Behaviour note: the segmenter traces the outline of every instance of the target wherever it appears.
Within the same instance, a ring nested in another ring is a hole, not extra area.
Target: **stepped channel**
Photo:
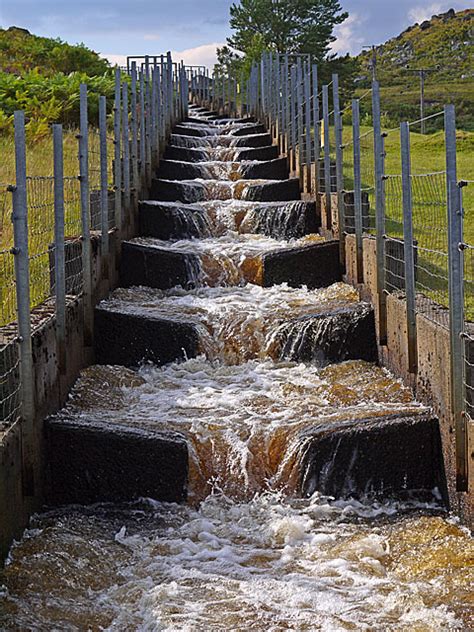
[[[190,117],[175,127],[149,195],[139,206],[140,237],[123,242],[120,287],[95,308],[95,364],[82,372],[64,409],[47,421],[51,510],[34,517],[22,540],[14,545],[0,580],[0,629],[123,630],[317,630],[391,629],[418,630],[465,629],[474,624],[469,598],[474,576],[467,566],[474,553],[470,535],[446,514],[437,419],[399,381],[378,365],[373,310],[341,277],[337,242],[322,239],[316,204],[301,200],[299,187],[264,127],[255,121],[222,119],[200,107],[192,107]]]

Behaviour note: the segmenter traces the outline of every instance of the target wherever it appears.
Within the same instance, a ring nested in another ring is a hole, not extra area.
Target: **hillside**
[[[474,8],[456,13],[452,9],[443,14],[432,16],[431,20],[411,26],[398,36],[377,47],[377,77],[381,86],[381,105],[388,125],[396,125],[401,120],[415,120],[419,119],[420,81],[418,73],[408,72],[407,66],[412,69],[426,68],[430,69],[425,78],[425,114],[429,115],[441,111],[445,103],[455,103],[458,127],[474,132]],[[358,94],[364,93],[371,80],[371,51],[365,51],[357,57],[360,65],[359,87]],[[428,132],[441,129],[442,119],[438,118],[428,122],[427,126]],[[365,103],[361,105],[363,111],[367,107]]]
[[[450,82],[469,81],[474,79],[474,8],[456,13],[452,9],[445,13],[433,16],[431,20],[411,26],[398,36],[377,47],[377,77],[383,86],[406,84],[414,80],[406,69],[407,65],[414,69],[422,67],[431,69],[429,76],[429,82]],[[359,57],[363,78],[370,78],[371,51],[364,51]]]
[[[87,83],[89,91],[89,116],[92,123],[98,122],[98,95],[103,94],[108,97],[108,110],[111,111],[114,88],[113,72],[108,61],[100,58],[98,54],[82,44],[71,45],[61,40],[36,36],[19,27],[11,27],[7,29],[0,29],[0,135],[11,135],[13,128],[13,112],[17,109],[24,109],[28,122],[26,127],[29,140],[37,140],[50,135],[50,124],[56,122],[62,123],[68,126],[77,126],[79,119],[79,87],[82,82]]]
[[[53,75],[59,72],[66,74],[79,71],[92,76],[104,74],[110,66],[107,60],[100,58],[99,54],[89,49],[83,44],[71,45],[57,38],[56,39],[37,36],[22,28],[13,26],[7,29],[0,29],[0,71],[19,75],[23,75],[29,71],[36,70],[44,75]]]

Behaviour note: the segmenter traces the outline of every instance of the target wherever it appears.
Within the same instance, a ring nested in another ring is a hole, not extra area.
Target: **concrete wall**
[[[449,331],[442,325],[435,322],[422,313],[416,315],[417,337],[418,369],[416,375],[409,374],[406,320],[406,304],[404,300],[392,294],[387,294],[387,344],[383,346],[379,345],[379,358],[382,365],[387,367],[405,383],[413,388],[417,399],[431,406],[439,420],[450,507],[470,527],[474,527],[474,424],[468,421],[468,447],[470,479],[468,492],[463,493],[456,492],[454,419],[451,410],[450,342]],[[356,252],[354,235],[347,235],[346,240],[346,281],[358,287],[362,298],[371,302],[375,308],[377,335],[379,324],[379,299],[377,291],[376,260],[376,246],[375,239],[371,237],[364,237],[363,244],[364,283],[356,284]]]
[[[81,297],[68,301],[66,320],[66,367],[61,371],[58,361],[58,352],[55,333],[54,302],[49,301],[32,312],[32,323],[38,323],[33,332],[32,340],[34,368],[36,416],[33,435],[29,444],[27,456],[22,434],[22,425],[21,421],[0,432],[0,562],[4,559],[14,538],[18,538],[27,524],[31,513],[41,508],[44,496],[44,477],[43,420],[48,415],[58,410],[64,405],[69,391],[83,367],[94,361],[91,351],[84,346],[84,303]],[[92,233],[92,249],[93,305],[106,296],[110,288],[117,287],[121,240],[136,234],[136,219],[135,214],[121,236],[116,230],[109,233],[110,255],[107,266],[101,255],[101,242],[100,235]],[[16,335],[16,326],[10,326],[0,329],[0,339],[8,340]]]

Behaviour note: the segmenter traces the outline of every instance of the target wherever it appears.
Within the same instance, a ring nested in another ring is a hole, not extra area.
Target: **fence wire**
[[[91,231],[101,231],[101,164],[100,141],[99,131],[89,127],[88,142],[88,167],[89,183],[90,205],[90,227]]]
[[[51,262],[54,258],[54,178],[50,176],[27,176],[28,229],[30,269],[30,293],[31,307],[33,308],[41,304],[51,296],[54,290],[51,272]]]
[[[21,387],[20,370],[19,350],[17,340],[3,341],[0,337],[0,431],[4,430],[18,420],[20,416],[21,395],[20,392]]]
[[[0,184],[0,326],[8,324],[12,322],[16,319],[16,292],[14,262],[14,257],[10,249],[13,241],[11,217],[12,207],[12,198],[11,194],[8,190],[8,185]]]
[[[385,291],[392,293],[403,293],[405,289],[405,265],[403,231],[403,212],[402,189],[402,179],[401,175],[387,175],[384,182],[385,190],[385,266],[384,270],[385,286]]]
[[[448,272],[447,202],[446,172],[439,172],[420,175],[412,175],[411,181],[412,189],[413,223],[414,238],[416,247],[415,274],[417,297],[416,310],[444,327],[449,328],[449,311],[440,307],[449,307]]]
[[[470,243],[466,243],[471,237],[472,232],[467,233],[465,222],[464,235],[463,255],[464,269],[464,310],[465,320],[463,336],[463,381],[464,409],[467,419],[474,421],[474,244]],[[474,209],[472,203],[472,196],[474,192],[474,182],[467,183],[467,186],[460,187],[461,203],[463,210],[464,219],[471,219]]]

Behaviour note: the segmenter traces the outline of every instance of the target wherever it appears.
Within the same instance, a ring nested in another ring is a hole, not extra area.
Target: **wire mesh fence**
[[[14,257],[11,250],[11,246],[13,242],[11,219],[11,194],[6,184],[0,184],[0,327],[15,320],[16,314],[16,293],[14,263]]]
[[[449,312],[446,308],[449,304],[448,281],[448,257],[447,212],[446,172],[418,174],[412,176],[411,181],[413,212],[413,226],[416,249],[416,260],[415,277],[417,296],[417,311],[447,328],[449,327]]]
[[[28,246],[30,263],[29,267],[30,273],[30,299],[32,309],[48,299],[53,293],[50,270],[50,262],[54,254],[54,178],[50,176],[27,176],[28,229]]]
[[[21,410],[21,389],[20,364],[18,342],[16,339],[7,341],[3,341],[0,337],[0,431],[4,430],[19,419]]]
[[[385,204],[384,267],[385,291],[391,293],[403,293],[405,289],[405,264],[403,230],[403,211],[402,188],[402,179],[401,175],[386,175],[384,180],[385,194]]]

